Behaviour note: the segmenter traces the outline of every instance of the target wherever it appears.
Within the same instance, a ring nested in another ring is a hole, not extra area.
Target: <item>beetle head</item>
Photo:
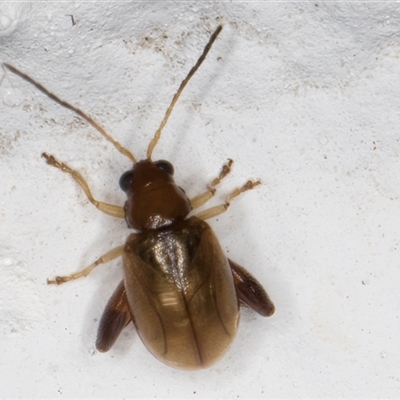
[[[167,161],[162,160],[154,162],[148,159],[137,162],[131,170],[125,172],[121,177],[119,182],[121,189],[127,194],[127,200],[125,204],[125,217],[128,227],[140,230],[146,230],[157,229],[169,225],[175,221],[186,217],[191,210],[191,204],[189,200],[182,189],[176,185],[173,176],[173,166]]]

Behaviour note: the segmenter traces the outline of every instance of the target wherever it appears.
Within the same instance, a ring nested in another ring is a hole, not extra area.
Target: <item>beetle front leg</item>
[[[275,306],[262,286],[248,271],[234,262],[228,259],[231,269],[238,298],[243,303],[258,313],[263,316],[270,316],[274,314],[275,310]]]
[[[204,192],[190,200],[193,209],[199,208],[206,203],[215,195],[216,191],[216,187],[231,171],[233,163],[233,159],[228,159],[227,163],[223,165],[222,169],[218,177],[214,178],[212,182],[208,186],[208,191]]]
[[[124,251],[124,246],[118,246],[105,254],[93,263],[88,266],[82,270],[76,273],[66,276],[58,276],[53,279],[48,279],[47,282],[49,284],[54,284],[59,285],[68,281],[78,279],[82,277],[85,277],[90,274],[93,269],[99,265],[106,263],[121,256]]]
[[[64,163],[60,162],[54,157],[45,153],[42,154],[48,164],[57,168],[64,172],[70,174],[83,190],[85,193],[89,201],[97,208],[101,211],[107,214],[117,218],[125,218],[125,212],[123,207],[118,206],[98,201],[94,199],[90,190],[89,186],[85,180],[82,176],[78,171],[74,170]]]

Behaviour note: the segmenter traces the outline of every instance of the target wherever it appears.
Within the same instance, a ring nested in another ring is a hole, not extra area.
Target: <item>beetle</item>
[[[85,113],[55,95],[33,79],[10,64],[3,64],[6,68],[29,82],[59,104],[71,110],[88,122],[120,151],[133,162],[133,167],[124,173],[119,180],[120,187],[127,197],[124,207],[97,201],[93,196],[89,186],[80,173],[47,153],[41,154],[49,164],[70,175],[83,190],[89,200],[101,211],[114,217],[125,219],[128,227],[137,230],[127,238],[126,243],[113,249],[79,272],[49,280],[48,284],[59,284],[86,276],[97,266],[123,256],[124,279],[115,290],[106,307],[100,321],[96,342],[97,349],[102,352],[110,349],[126,325],[132,321],[142,341],[152,354],[167,365],[180,369],[193,370],[209,367],[222,357],[232,342],[237,331],[241,304],[247,306],[263,316],[271,316],[275,310],[274,305],[260,283],[246,270],[226,257],[217,238],[206,220],[225,212],[233,199],[242,193],[257,186],[261,182],[250,180],[230,193],[222,204],[206,209],[190,216],[191,211],[203,206],[214,196],[217,186],[231,170],[233,161],[229,159],[219,174],[202,194],[190,199],[174,181],[172,164],[164,160],[152,161],[151,156],[174,106],[187,83],[203,62],[222,29],[221,24],[211,36],[200,57],[181,84],[174,96],[158,129],[148,147],[146,160],[137,161],[133,154],[110,136],[101,126]]]

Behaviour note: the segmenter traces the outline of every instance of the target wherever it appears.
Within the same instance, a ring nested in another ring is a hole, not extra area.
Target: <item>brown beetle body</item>
[[[237,330],[239,314],[239,305],[228,261],[209,225],[195,216],[165,229],[130,235],[125,245],[124,257],[124,271],[128,302],[139,335],[146,346],[158,359],[176,368],[195,369],[208,367],[223,355],[234,338]]]
[[[59,284],[88,275],[96,266],[123,256],[124,277],[107,304],[99,325],[96,346],[99,351],[106,351],[110,349],[126,325],[133,322],[142,341],[152,354],[163,362],[175,368],[192,370],[211,366],[225,353],[235,336],[238,326],[240,305],[246,305],[265,317],[272,315],[276,309],[259,282],[247,271],[226,257],[213,231],[204,220],[214,217],[224,212],[235,197],[259,184],[250,180],[227,196],[224,203],[207,209],[187,218],[191,211],[204,205],[215,193],[215,188],[231,170],[232,160],[228,161],[217,178],[212,181],[207,190],[191,200],[174,181],[172,165],[167,161],[151,161],[151,155],[171,112],[183,89],[203,61],[222,28],[220,25],[210,39],[201,56],[182,83],[174,97],[161,124],[148,148],[147,159],[137,162],[134,156],[111,137],[91,118],[77,108],[59,98],[28,76],[9,64],[4,64],[8,69],[35,85],[38,89],[63,106],[70,109],[90,123],[94,127],[123,154],[133,162],[134,166],[120,177],[120,188],[128,195],[124,208],[95,200],[87,183],[81,174],[53,157],[43,153],[47,163],[71,175],[84,191],[88,199],[100,210],[112,216],[125,219],[129,228],[139,231],[130,235],[124,245],[113,249],[81,271],[71,275],[58,277],[48,283]]]

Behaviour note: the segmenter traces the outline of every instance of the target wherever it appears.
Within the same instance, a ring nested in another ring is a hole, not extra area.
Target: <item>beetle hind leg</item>
[[[113,345],[124,328],[133,320],[126,295],[126,289],[123,281],[122,280],[108,302],[101,318],[97,334],[96,345],[97,350],[101,352],[107,352]]]
[[[208,186],[208,190],[204,192],[190,200],[193,209],[199,208],[210,200],[215,194],[217,189],[215,187],[220,184],[220,183],[231,171],[233,163],[233,159],[228,159],[227,163],[224,164],[218,177],[214,178],[212,182]]]
[[[229,264],[231,268],[237,295],[240,302],[248,306],[262,316],[270,316],[274,314],[275,310],[275,306],[264,289],[255,277],[254,277],[245,269],[234,262],[228,259]]]
[[[121,218],[125,218],[125,212],[123,207],[118,206],[98,201],[94,199],[88,184],[81,174],[77,171],[69,167],[68,165],[57,160],[54,156],[43,153],[42,155],[46,160],[47,164],[55,167],[66,173],[70,174],[83,190],[85,193],[89,201],[97,208],[101,211],[105,213],[114,217]]]

